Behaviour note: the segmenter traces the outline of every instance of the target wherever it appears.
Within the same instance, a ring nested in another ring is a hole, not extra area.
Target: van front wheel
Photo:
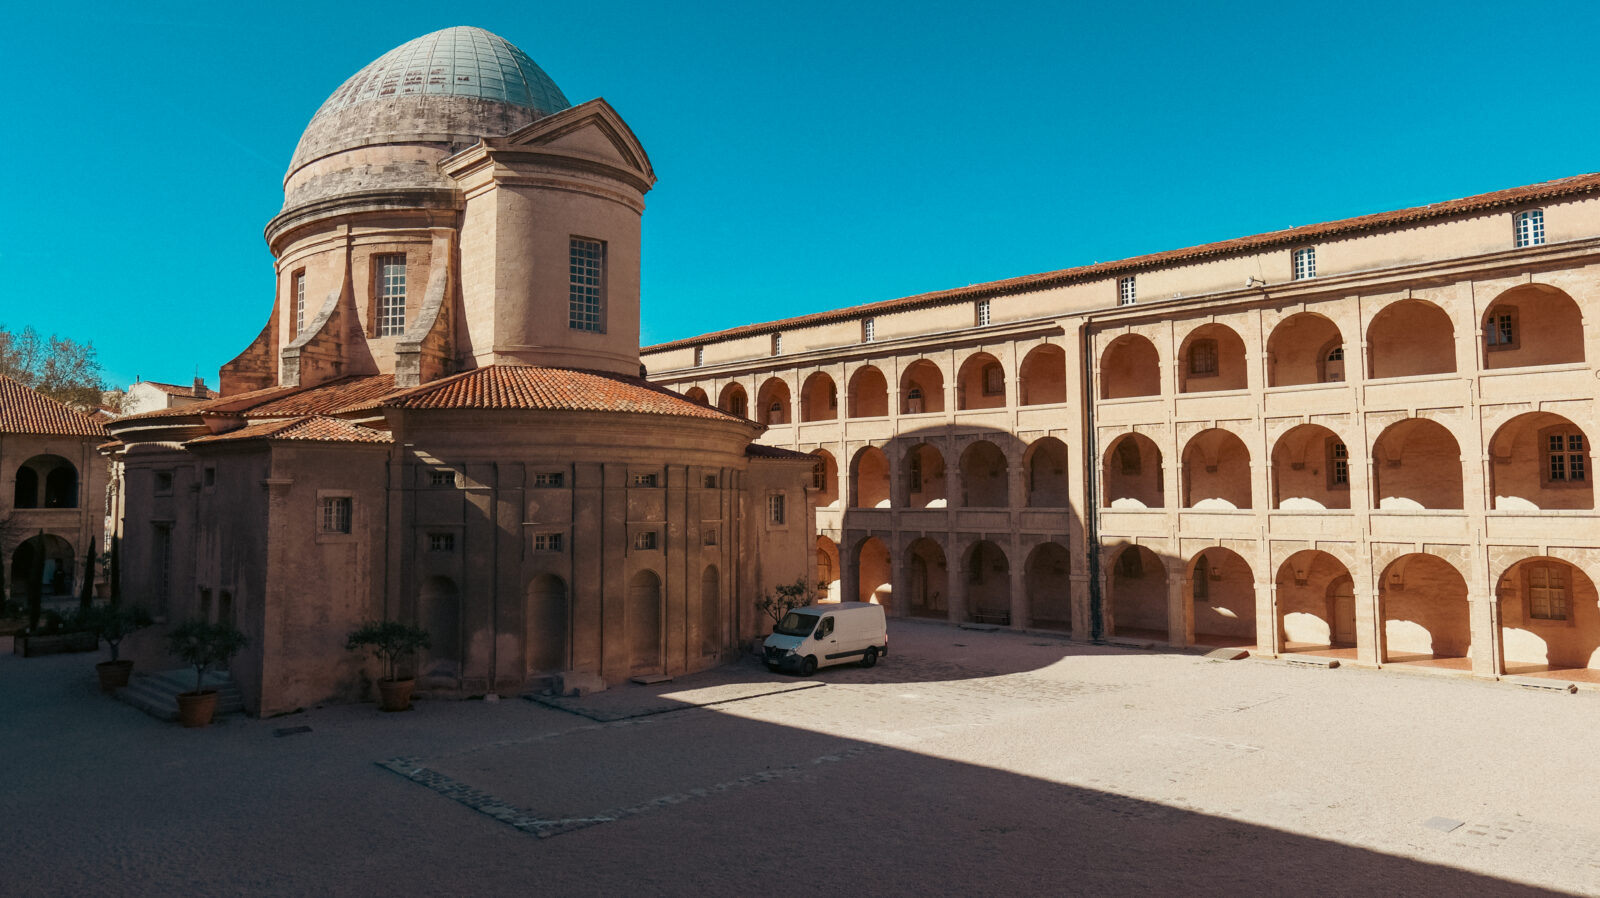
[[[815,673],[817,666],[816,658],[812,656],[806,656],[801,662],[799,666],[799,673],[801,676],[808,677]]]
[[[862,667],[869,668],[874,667],[878,660],[878,649],[875,647],[869,647],[865,652],[860,663]]]

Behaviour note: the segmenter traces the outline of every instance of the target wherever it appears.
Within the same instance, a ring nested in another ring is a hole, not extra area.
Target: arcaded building
[[[640,142],[604,99],[574,105],[521,49],[479,28],[449,28],[401,45],[353,75],[313,116],[288,167],[283,208],[266,226],[276,279],[262,284],[263,331],[221,374],[220,397],[112,421],[124,477],[123,592],[169,621],[194,615],[234,621],[252,641],[231,669],[251,712],[271,713],[361,694],[373,669],[344,648],[345,634],[365,619],[418,621],[431,632],[433,646],[418,661],[419,687],[452,693],[517,692],[556,673],[579,670],[616,682],[642,674],[670,675],[714,666],[756,632],[755,595],[801,576],[813,566],[809,457],[752,443],[762,425],[694,402],[642,379],[638,344],[641,217],[655,175]]]
[[[1486,677],[1525,673],[1600,680],[1600,529],[1593,488],[1600,326],[1586,311],[1600,298],[1600,175],[1583,175],[1469,198],[737,328],[647,348],[643,356],[656,383],[768,426],[763,442],[814,455],[818,575],[845,598],[873,598],[902,615],[1176,646],[1241,646],[1263,654],[1315,653],[1369,665],[1408,665]]]

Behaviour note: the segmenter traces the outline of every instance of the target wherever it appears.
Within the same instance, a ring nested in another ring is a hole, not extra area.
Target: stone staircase
[[[162,720],[174,721],[178,719],[178,706],[176,697],[179,693],[194,690],[195,676],[192,667],[144,675],[135,675],[128,686],[118,690],[115,697]],[[228,672],[208,671],[203,681],[205,689],[215,689],[218,693],[217,715],[243,712],[242,699]]]

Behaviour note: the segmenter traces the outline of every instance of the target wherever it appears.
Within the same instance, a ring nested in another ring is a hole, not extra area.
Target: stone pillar
[[[1500,619],[1500,608],[1494,590],[1469,589],[1468,597],[1472,672],[1475,677],[1496,678],[1502,673],[1503,664],[1499,637]]]
[[[838,546],[839,560],[839,597],[841,601],[858,601],[860,597],[860,579],[859,544],[865,540],[866,535],[845,531],[841,533],[841,540]]]
[[[1258,650],[1264,653],[1281,654],[1282,650],[1281,632],[1277,622],[1277,587],[1275,581],[1259,581],[1255,581],[1256,606],[1256,639]]]
[[[1376,665],[1381,663],[1383,652],[1383,622],[1378,600],[1378,590],[1364,584],[1370,581],[1370,577],[1356,575],[1352,578],[1357,644],[1357,660],[1364,664]]]
[[[1010,597],[1010,620],[1012,629],[1023,629],[1031,626],[1031,609],[1026,588],[1026,559],[1017,540],[1010,540],[1009,551],[1012,555],[1009,559]]]
[[[1193,623],[1190,604],[1186,600],[1186,576],[1182,572],[1168,575],[1168,644],[1174,646],[1185,646],[1193,643]]]
[[[947,547],[946,559],[948,582],[948,593],[947,604],[949,621],[958,624],[967,621],[967,592],[966,588],[968,572],[958,547]]]

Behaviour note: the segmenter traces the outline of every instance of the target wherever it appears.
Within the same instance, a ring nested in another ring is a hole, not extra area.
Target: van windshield
[[[774,629],[777,634],[802,637],[809,635],[816,626],[819,615],[790,612],[782,619]]]

